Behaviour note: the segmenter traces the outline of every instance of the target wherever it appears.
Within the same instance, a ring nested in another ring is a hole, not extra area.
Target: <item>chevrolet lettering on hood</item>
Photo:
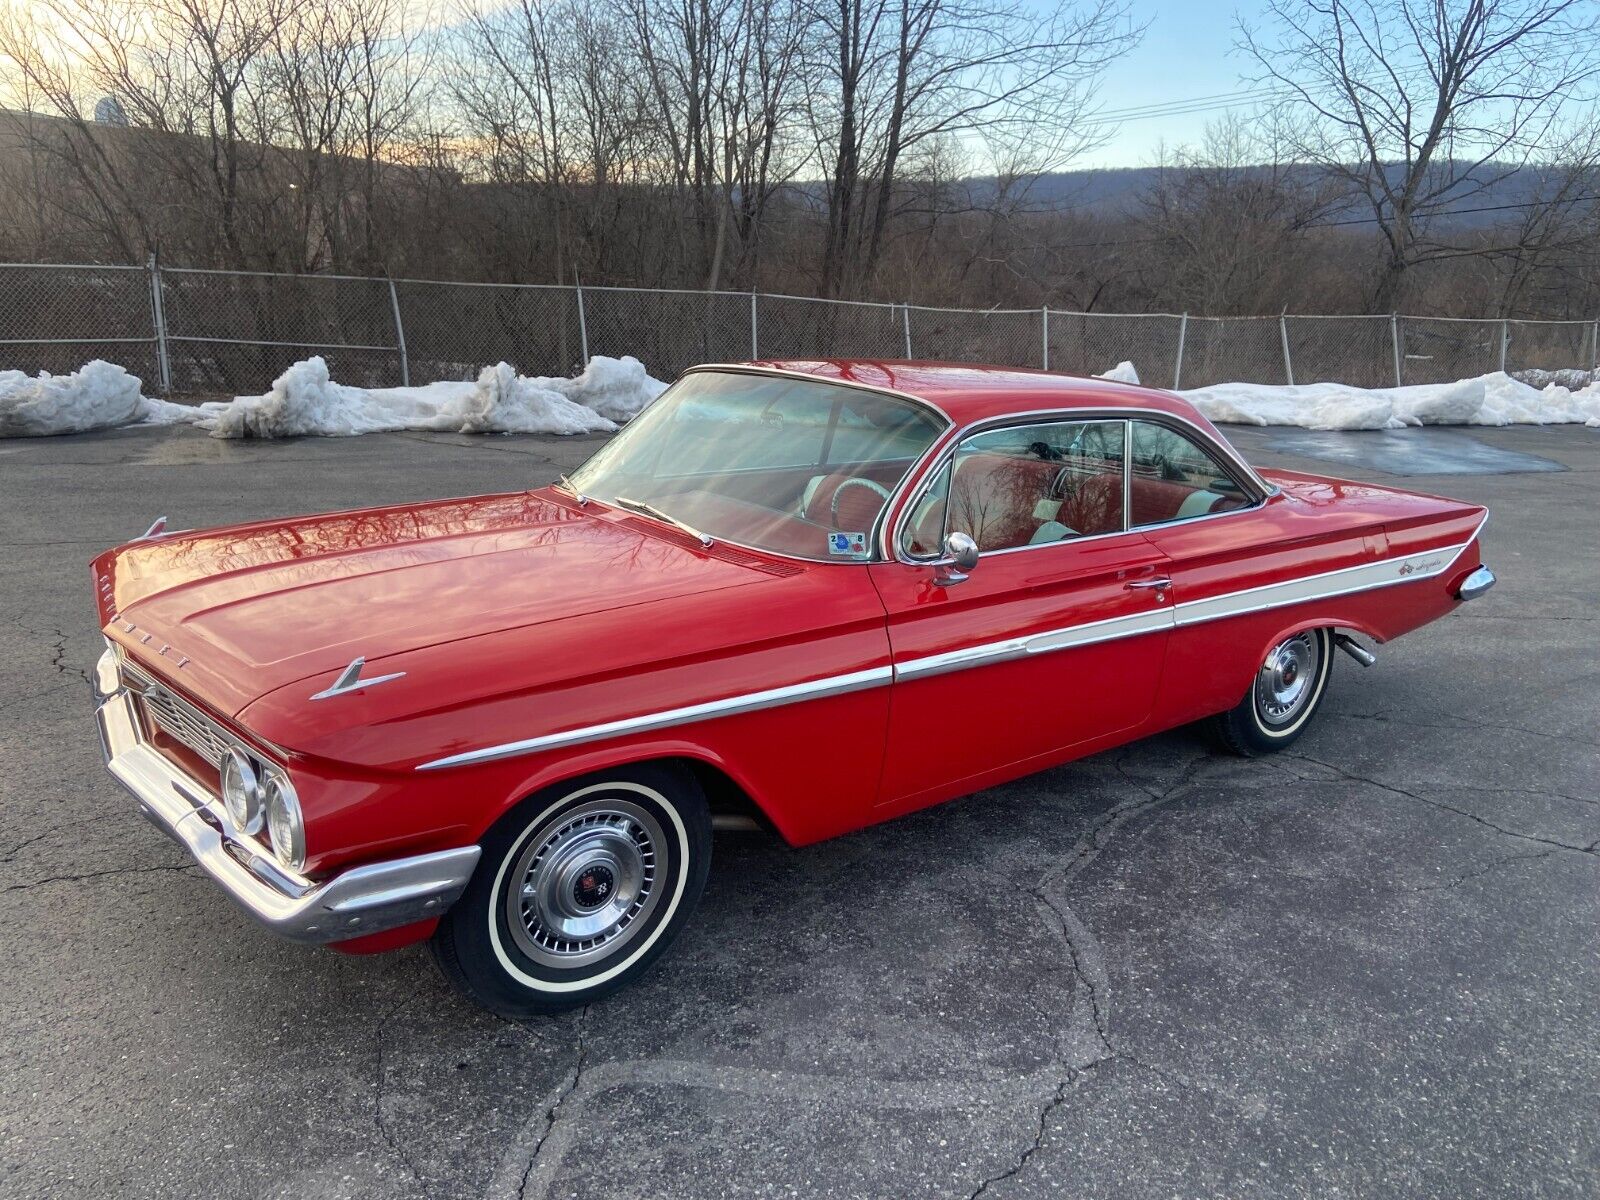
[[[93,675],[108,770],[250,917],[290,939],[362,953],[426,940],[445,975],[472,1001],[513,1018],[585,1004],[645,972],[688,922],[705,885],[716,827],[766,827],[796,848],[1179,725],[1206,719],[1224,748],[1253,757],[1292,745],[1323,704],[1337,649],[1371,666],[1371,648],[1445,615],[1494,584],[1478,550],[1483,508],[1437,497],[1289,472],[1256,472],[1190,404],[1156,389],[1019,370],[892,361],[800,361],[695,367],[569,477],[523,491],[168,532],[164,518],[92,565],[106,651]]]

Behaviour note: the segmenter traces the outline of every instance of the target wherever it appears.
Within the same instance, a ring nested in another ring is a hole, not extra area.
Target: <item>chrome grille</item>
[[[141,670],[125,660],[120,668],[132,691],[138,696],[148,719],[156,726],[215,766],[219,766],[234,743],[212,719]]]

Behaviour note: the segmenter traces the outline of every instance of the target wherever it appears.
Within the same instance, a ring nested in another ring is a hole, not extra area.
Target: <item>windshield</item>
[[[871,558],[874,526],[895,487],[944,426],[941,418],[923,406],[882,394],[811,380],[746,373],[704,371],[685,376],[569,478],[570,488],[606,503],[684,526],[710,537],[811,560],[850,561]]]

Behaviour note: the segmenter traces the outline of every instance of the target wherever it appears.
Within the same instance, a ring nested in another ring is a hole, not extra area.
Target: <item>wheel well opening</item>
[[[688,757],[665,759],[693,773],[705,792],[715,828],[732,829],[748,829],[752,827],[776,836],[780,836],[767,815],[743,787],[719,767],[700,759]]]

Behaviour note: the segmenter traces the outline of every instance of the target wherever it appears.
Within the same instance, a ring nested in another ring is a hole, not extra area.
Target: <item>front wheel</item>
[[[441,921],[431,943],[444,975],[473,1001],[504,1017],[523,1018],[579,1006],[620,988],[648,968],[683,927],[697,903],[708,873],[711,848],[710,816],[703,792],[692,773],[677,767],[649,763],[546,789],[515,807],[484,838],[482,859],[467,890]]]
[[[1215,718],[1218,735],[1228,748],[1241,756],[1254,757],[1284,749],[1301,735],[1322,702],[1331,673],[1333,641],[1330,629],[1322,628],[1300,632],[1273,647],[1259,669],[1250,690],[1235,708]]]

